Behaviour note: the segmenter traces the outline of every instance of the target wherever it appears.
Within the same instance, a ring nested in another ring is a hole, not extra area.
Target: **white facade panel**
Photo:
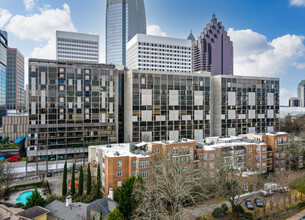
[[[267,113],[267,118],[274,118],[274,110],[268,110]]]
[[[194,139],[197,141],[202,141],[203,139],[203,130],[194,130]]]
[[[228,110],[228,119],[236,119],[236,111],[234,110]]]
[[[142,105],[152,105],[152,90],[150,89],[142,89]]]
[[[169,140],[178,140],[179,138],[179,131],[177,130],[173,131],[169,131]]]
[[[254,110],[249,110],[248,113],[248,118],[251,119],[255,119],[256,117],[256,111]]]
[[[177,110],[170,110],[169,113],[169,121],[178,121],[179,119],[179,111]]]
[[[236,105],[236,92],[228,92],[228,105],[232,106]]]
[[[253,106],[257,105],[256,104],[256,96],[255,92],[249,92],[248,95],[248,105]]]
[[[162,115],[158,115],[160,116],[156,116],[156,121],[166,121],[166,116]]]
[[[203,105],[203,91],[194,91],[194,105]]]
[[[147,121],[145,122],[150,121],[152,121],[152,111],[146,110],[148,111],[143,111],[141,112],[142,116],[141,114],[142,120],[140,121]]]
[[[268,93],[267,96],[267,105],[274,105],[274,93]]]
[[[170,106],[179,105],[179,91],[177,90],[169,90],[169,104]]]
[[[194,120],[203,120],[203,110],[195,110],[194,113]]]
[[[236,136],[236,129],[234,128],[228,128],[228,135],[231,136]]]

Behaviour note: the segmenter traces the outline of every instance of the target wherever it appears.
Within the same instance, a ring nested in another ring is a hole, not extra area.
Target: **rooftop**
[[[31,208],[18,213],[16,214],[18,215],[26,218],[33,219],[45,214],[49,213],[50,211],[46,209],[39,206],[36,206]]]

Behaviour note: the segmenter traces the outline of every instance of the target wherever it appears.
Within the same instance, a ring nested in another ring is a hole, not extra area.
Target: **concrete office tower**
[[[193,65],[194,71],[206,71],[211,72],[212,75],[233,75],[233,44],[226,32],[222,23],[217,21],[215,14],[213,14],[212,20],[206,27],[199,37],[198,40],[193,43],[194,63]]]
[[[92,64],[76,62],[49,60],[29,59],[29,129],[27,158],[29,162],[40,161],[74,159],[74,157],[83,159],[87,157],[88,145],[96,143],[114,143],[118,140],[117,136],[118,130],[117,124],[118,118],[118,77],[119,71],[115,69],[115,65],[96,64]]]
[[[71,61],[87,62],[94,63],[99,63],[99,35],[70,32],[60,31],[56,31],[56,59],[60,60]]]
[[[7,70],[7,109],[11,111],[12,110],[16,110],[16,112],[23,112],[24,108],[24,57],[18,49],[14,48],[8,48],[7,55],[8,63]]]
[[[167,72],[138,70],[131,70],[125,75],[124,84],[124,136],[125,142],[153,141],[170,140],[177,140],[183,138],[201,140],[205,137],[210,136],[211,132],[210,120],[211,116],[210,107],[211,98],[210,89],[210,74],[201,72],[195,73]]]
[[[2,126],[2,118],[6,115],[7,111],[6,102],[7,97],[6,92],[6,87],[7,67],[7,55],[8,41],[7,32],[3,31],[0,30],[0,129]]]
[[[146,34],[146,16],[145,11],[144,0],[107,0],[106,13],[106,63],[111,64],[118,64],[126,66],[126,46],[127,42],[133,38],[137,33]]]
[[[162,71],[181,72],[185,72],[189,73],[192,72],[192,45],[190,40],[181,39],[165,37],[140,34],[136,34],[127,44],[127,60],[126,64],[129,69],[149,70]]]
[[[277,78],[256,77],[238,76],[224,76],[221,75],[212,77],[212,85],[211,85],[213,96],[211,104],[212,105],[213,125],[213,136],[233,135],[233,136],[241,134],[252,133],[259,133],[272,132],[279,129],[279,79]]]
[[[305,80],[302,80],[298,85],[298,89],[297,94],[298,92],[298,98],[300,98],[302,103],[301,107],[304,107],[305,105],[304,101],[305,103]]]

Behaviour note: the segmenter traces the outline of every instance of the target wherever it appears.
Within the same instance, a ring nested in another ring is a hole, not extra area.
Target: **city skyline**
[[[174,4],[173,0],[162,1],[158,0],[153,2],[145,0],[148,34],[153,34],[186,39],[191,28],[196,39],[209,21],[214,11],[220,21],[222,21],[233,42],[234,48],[234,75],[262,75],[280,77],[281,81],[281,105],[287,105],[289,97],[296,96],[298,83],[304,79],[304,73],[305,63],[304,58],[305,50],[303,34],[305,1],[283,0],[269,2],[263,1],[255,2],[235,0],[229,3],[219,0],[213,2],[193,0],[191,3],[184,1]],[[36,1],[32,0],[21,0],[19,5],[6,0],[1,4],[0,15],[0,28],[9,32],[9,46],[18,48],[27,57],[55,59],[55,30],[78,31],[84,33],[95,33],[100,35],[100,62],[105,63],[105,23],[106,1],[92,1],[88,4],[78,1],[69,0],[65,3],[60,1],[49,2],[45,0]],[[54,24],[50,24],[46,19],[51,16],[56,16]],[[78,16],[81,12],[87,14],[90,10],[90,16]],[[42,22],[35,23],[38,19]],[[184,14],[189,16],[180,16]]]

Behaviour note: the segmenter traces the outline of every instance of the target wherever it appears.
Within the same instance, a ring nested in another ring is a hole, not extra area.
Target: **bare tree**
[[[5,163],[0,163],[0,168],[1,172],[0,181],[1,185],[4,185],[7,189],[11,185],[13,178],[15,168],[14,164],[7,162]]]
[[[191,168],[189,156],[180,155],[173,157],[173,161],[156,156],[152,159],[149,172],[150,172],[149,178],[146,182],[146,186],[140,187],[134,187],[139,189],[135,191],[136,197],[140,199],[138,208],[136,209],[135,218],[140,219],[158,219],[162,216],[167,216],[174,220],[180,219],[183,212],[184,207],[194,204],[205,197],[201,190],[202,186],[199,175],[195,175]]]

